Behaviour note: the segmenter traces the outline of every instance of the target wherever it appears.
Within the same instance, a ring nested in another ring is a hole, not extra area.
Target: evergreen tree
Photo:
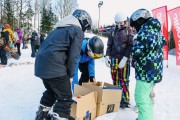
[[[49,9],[47,9],[44,7],[42,11],[41,26],[40,25],[41,30],[39,30],[43,33],[48,33],[53,29],[53,25],[57,22],[57,18],[53,12],[52,9],[52,7],[49,7]]]
[[[8,0],[4,1],[4,15],[5,21],[4,22],[9,24],[12,25],[13,25],[14,12],[13,9],[13,2],[11,0]]]

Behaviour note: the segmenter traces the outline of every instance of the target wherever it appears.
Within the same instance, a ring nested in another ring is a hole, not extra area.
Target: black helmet
[[[91,38],[88,40],[87,48],[89,52],[90,51],[91,52],[91,56],[96,59],[96,58],[100,58],[103,57],[104,53],[104,45],[102,41],[99,37],[95,36]]]
[[[76,9],[73,13],[72,15],[78,19],[82,27],[82,29],[83,31],[88,30],[90,30],[92,25],[92,21],[90,15],[85,11],[80,9]]]
[[[130,20],[130,26],[135,27],[136,31],[138,32],[141,27],[141,25],[143,25],[146,21],[147,23],[147,19],[148,21],[150,17],[151,19],[151,15],[149,11],[145,9],[139,9],[137,10],[131,15]]]
[[[4,25],[2,24],[0,24],[0,30],[3,30],[4,29]]]

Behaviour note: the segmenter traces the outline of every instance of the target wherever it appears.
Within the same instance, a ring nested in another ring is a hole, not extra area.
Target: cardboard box
[[[75,97],[74,102],[71,107],[71,116],[75,118],[75,120],[94,120],[96,116],[96,101],[95,101],[97,98],[97,93],[96,93],[93,91],[87,88],[77,85],[75,85],[74,95]]]
[[[117,87],[113,85],[108,83],[99,82],[95,82],[93,83],[83,83],[83,86],[92,90],[96,91],[98,95],[97,96],[97,116],[100,116],[106,114],[106,113],[117,112],[119,111],[121,98],[122,94],[122,89],[119,87]]]

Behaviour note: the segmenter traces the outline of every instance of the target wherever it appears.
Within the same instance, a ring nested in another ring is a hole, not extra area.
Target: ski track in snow
[[[0,115],[0,120],[34,120],[35,116],[39,103],[40,97],[41,99],[42,94],[45,89],[40,79],[34,76],[34,64],[27,65],[21,65],[10,67],[0,68],[0,106],[1,110]],[[164,71],[163,78],[162,82],[155,86],[155,91],[156,97],[155,95],[154,116],[154,120],[180,120],[180,98],[179,94],[180,90],[180,77],[179,79],[180,71],[180,66],[175,65],[176,60],[174,56],[169,55],[168,63],[169,67],[167,68],[165,67],[167,63],[165,60],[164,65]],[[134,95],[135,81],[134,74],[134,70],[132,67],[131,71],[130,82],[130,103],[132,108],[123,109],[125,110],[120,109],[119,112],[114,113],[110,113],[102,116],[97,117],[96,120],[135,120],[138,114],[133,111],[133,107],[135,106]],[[105,82],[112,83],[110,75],[110,69],[106,67],[105,63],[103,58],[95,61],[96,66],[95,71],[96,69],[96,80]],[[12,59],[8,60],[8,63],[14,63],[18,64],[24,62],[30,62],[34,63],[35,58],[30,57],[31,53],[30,44],[28,49],[22,49],[22,55],[20,59],[16,60]],[[105,47],[106,51],[107,38],[102,37]],[[86,34],[86,37],[90,37],[94,35],[91,34]]]

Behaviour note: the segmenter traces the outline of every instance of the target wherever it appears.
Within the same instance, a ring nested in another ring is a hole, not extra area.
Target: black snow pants
[[[89,82],[89,79],[91,83],[92,82],[94,81],[90,79],[88,67],[88,62],[84,62],[86,63],[79,63],[79,69],[81,73],[81,76],[79,80],[79,85],[82,85],[83,82]]]
[[[1,64],[6,65],[7,65],[7,60],[6,51],[2,48],[0,48],[0,56]]]
[[[44,92],[42,97],[40,103],[41,104],[45,106],[52,107],[54,104],[53,111],[53,112],[58,113],[60,117],[69,118],[70,116],[70,112],[71,104],[73,103],[72,96],[71,85],[70,81],[70,77],[67,75],[64,76],[55,78],[47,79],[43,79],[43,82],[46,89],[46,91]]]

